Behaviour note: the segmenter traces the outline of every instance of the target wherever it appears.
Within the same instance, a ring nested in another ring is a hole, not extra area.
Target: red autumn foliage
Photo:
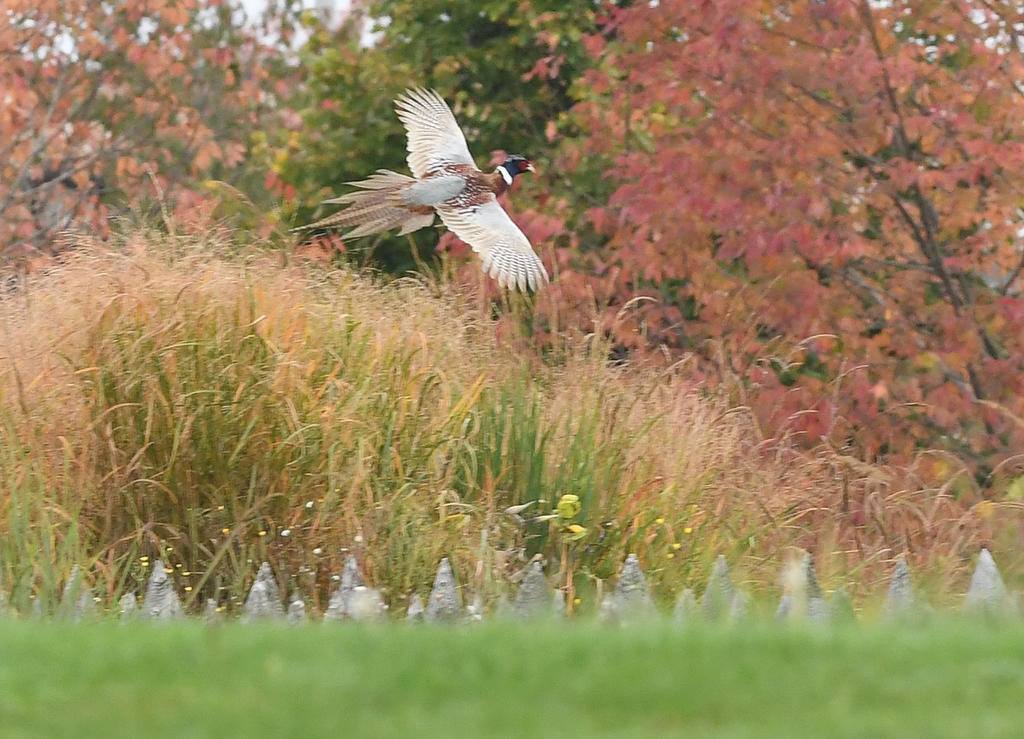
[[[921,448],[948,447],[973,464],[980,477],[1024,448],[1024,210],[1024,95],[1023,16],[1014,3],[966,0],[871,3],[866,0],[664,0],[611,10],[600,39],[587,43],[598,58],[575,118],[588,135],[565,153],[563,165],[570,170],[595,157],[606,159],[615,190],[607,205],[589,209],[592,242],[558,255],[562,291],[585,312],[593,296],[607,301],[612,316],[634,295],[653,297],[631,308],[625,321],[605,323],[626,349],[652,342],[700,356],[710,377],[723,372],[748,379],[757,413],[767,429],[797,431],[880,458],[907,458]]]
[[[235,9],[216,0],[148,0],[126,3],[103,3],[92,0],[7,0],[0,12],[0,259],[21,258],[54,249],[56,233],[73,226],[103,236],[108,230],[112,203],[120,211],[157,198],[174,208],[179,192],[195,191],[203,178],[214,177],[237,181],[243,173],[249,137],[273,102],[267,90],[277,52],[239,24]],[[194,209],[197,198],[183,195],[181,205]]]

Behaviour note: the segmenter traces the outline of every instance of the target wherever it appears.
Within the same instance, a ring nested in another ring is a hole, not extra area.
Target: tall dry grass
[[[168,563],[189,599],[237,604],[263,559],[319,605],[323,603],[347,551],[359,553],[369,577],[400,611],[409,592],[427,589],[439,557],[450,556],[466,588],[491,598],[536,554],[543,555],[576,606],[586,611],[628,551],[639,554],[662,597],[702,580],[716,554],[727,554],[752,589],[773,589],[785,547],[802,546],[815,551],[825,584],[876,590],[892,557],[904,551],[941,586],[962,576],[968,553],[1007,529],[972,497],[923,486],[912,474],[862,464],[824,448],[813,454],[761,438],[746,412],[695,385],[682,368],[611,367],[598,338],[569,338],[557,366],[496,341],[489,320],[470,302],[408,281],[385,286],[348,272],[285,263],[279,256],[234,256],[216,235],[177,238],[135,231],[111,246],[80,240],[63,262],[0,300],[0,578],[14,603],[25,610],[33,596],[51,608],[73,564],[83,566],[108,602],[127,589],[138,589],[157,557]]]

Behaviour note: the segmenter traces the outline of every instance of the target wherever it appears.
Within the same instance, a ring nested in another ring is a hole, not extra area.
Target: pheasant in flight
[[[483,269],[503,287],[537,290],[548,281],[547,272],[528,240],[495,198],[506,192],[517,175],[534,171],[533,164],[523,156],[510,155],[490,174],[478,169],[468,149],[466,140],[451,110],[434,90],[416,89],[407,91],[395,101],[397,114],[407,130],[408,165],[414,177],[382,169],[364,180],[348,183],[361,189],[324,202],[348,205],[341,211],[302,228],[353,227],[344,237],[354,238],[399,228],[400,236],[432,225],[436,212],[448,229],[471,246],[481,259]]]

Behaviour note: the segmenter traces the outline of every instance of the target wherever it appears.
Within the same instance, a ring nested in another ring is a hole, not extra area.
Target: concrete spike
[[[163,621],[177,619],[183,617],[183,610],[182,605],[171,578],[166,570],[162,561],[158,559],[153,563],[151,575],[148,582],[141,615],[144,619]]]
[[[856,616],[851,597],[845,587],[841,587],[833,592],[828,604],[829,615],[830,619],[839,622],[851,622],[856,620]]]
[[[599,605],[598,617],[601,622],[614,622],[617,617],[614,593],[608,593],[602,598]]]
[[[673,611],[673,622],[678,625],[690,625],[699,615],[698,607],[698,602],[694,592],[691,588],[685,588],[677,599]]]
[[[602,604],[602,615],[608,619],[620,622],[628,622],[653,617],[655,611],[639,561],[635,554],[629,554],[626,559],[620,572],[615,590]]]
[[[406,622],[411,623],[418,623],[424,621],[424,614],[425,610],[422,598],[417,594],[413,594],[409,602],[406,615]]]
[[[476,593],[469,604],[466,609],[466,621],[472,623],[483,621],[485,614],[485,609],[482,594]]]
[[[207,598],[205,602],[203,613],[203,619],[206,624],[210,625],[219,623],[224,620],[224,615],[217,602],[214,598]]]
[[[830,610],[817,579],[810,553],[804,551],[799,559],[790,561],[783,569],[783,595],[776,613],[776,619],[806,619],[813,622],[824,622],[829,620]]]
[[[242,623],[249,623],[261,619],[275,619],[279,614],[275,613],[274,604],[270,598],[264,583],[256,580],[251,587],[244,604],[241,619]]]
[[[904,555],[900,555],[897,559],[891,578],[885,601],[883,605],[883,617],[888,618],[899,618],[905,616],[915,608],[915,598],[908,566]]]
[[[459,618],[462,614],[461,600],[456,585],[453,572],[448,558],[443,558],[438,567],[433,585],[425,611],[425,621],[432,622],[452,621]]]
[[[513,604],[505,593],[503,592],[498,594],[493,611],[493,617],[497,620],[506,620],[514,619],[517,615],[514,609]]]
[[[785,620],[791,617],[794,610],[793,597],[788,593],[784,592],[781,597],[775,616],[776,620]]]
[[[284,618],[285,613],[281,601],[278,587],[269,564],[265,562],[260,567],[243,607],[242,621],[246,623],[262,619],[268,619],[279,620]]]
[[[803,565],[807,599],[806,603],[808,621],[817,622],[825,622],[830,619],[831,613],[817,578],[813,563],[813,559],[809,552],[804,552]]]
[[[745,591],[737,589],[734,593],[732,600],[729,607],[728,620],[733,623],[743,621],[748,618],[750,609],[751,598]]]
[[[324,615],[324,621],[338,621],[350,617],[351,606],[350,601],[355,588],[366,586],[357,560],[354,555],[349,555],[346,559],[340,578],[339,586],[330,598],[327,610]]]
[[[80,595],[76,605],[76,612],[79,618],[93,617],[97,615],[97,603],[99,599],[94,595],[91,589],[86,588]]]
[[[287,622],[292,625],[298,625],[304,623],[308,620],[306,612],[305,604],[298,592],[293,592],[289,602],[286,617]]]
[[[60,603],[60,608],[63,609],[65,605],[73,603],[78,597],[81,584],[81,574],[79,564],[74,564],[65,582]]]
[[[343,592],[340,587],[331,594],[328,604],[328,607],[324,614],[324,622],[340,621],[347,617],[347,605],[349,593]]]
[[[134,620],[139,614],[138,603],[135,594],[130,592],[125,594],[119,599],[118,608],[119,618],[124,621]]]
[[[551,602],[553,614],[557,618],[565,618],[567,614],[566,611],[566,598],[565,593],[560,587],[553,590]]]
[[[63,590],[58,612],[61,617],[75,621],[95,615],[96,605],[91,590],[85,582],[80,569],[76,563],[72,568]]]
[[[81,578],[79,565],[75,564],[72,568],[62,590],[62,594],[58,606],[58,615],[63,618],[67,618],[74,619],[75,613],[75,604],[78,598],[81,587]]]
[[[807,601],[807,617],[809,621],[817,623],[824,623],[829,621],[831,617],[831,610],[827,601],[823,598],[812,598]]]
[[[1012,605],[1000,572],[991,554],[988,549],[982,548],[976,567],[973,573],[968,591],[965,598],[964,607],[965,612],[997,614],[1012,610]]]
[[[553,600],[554,594],[546,578],[540,561],[535,561],[530,564],[517,592],[512,608],[514,615],[519,618],[527,618],[551,615],[553,608]]]
[[[350,593],[347,606],[347,617],[356,621],[372,622],[383,620],[387,609],[382,596],[378,590],[362,585],[356,585]]]
[[[260,567],[257,573],[256,580],[261,581],[265,584],[268,596],[274,603],[281,604],[282,600],[279,588],[272,569],[268,562],[263,562]]]
[[[730,607],[735,595],[735,589],[732,582],[727,562],[724,555],[719,555],[716,559],[705,590],[701,598],[701,606],[705,617],[711,621],[719,621],[725,619],[729,614]]]
[[[806,584],[806,590],[809,600],[819,599],[824,601],[824,595],[817,578],[813,563],[813,558],[809,552],[804,552],[802,562]]]

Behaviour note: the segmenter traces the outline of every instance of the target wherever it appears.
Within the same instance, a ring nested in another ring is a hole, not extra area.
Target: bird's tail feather
[[[310,224],[293,229],[293,231],[333,227],[355,227],[344,234],[344,238],[355,238],[400,228],[399,234],[403,235],[430,225],[434,219],[434,211],[431,207],[406,205],[401,195],[402,190],[417,181],[413,178],[387,170],[379,170],[365,180],[346,183],[362,189],[323,202],[330,204],[346,204],[345,209]]]

